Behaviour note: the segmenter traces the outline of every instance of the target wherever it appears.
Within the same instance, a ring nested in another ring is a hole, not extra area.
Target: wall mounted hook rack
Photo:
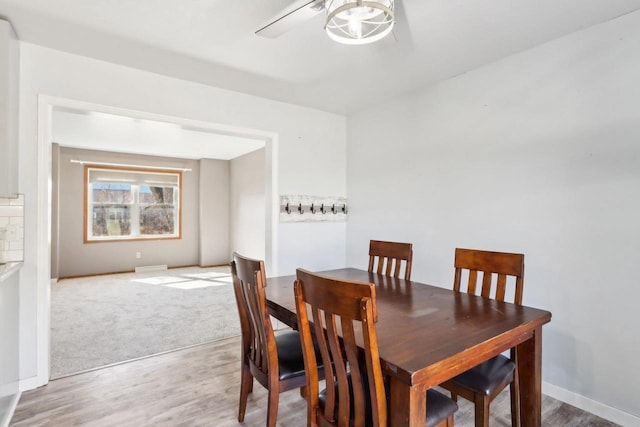
[[[299,195],[284,195],[280,197],[280,222],[314,222],[327,221],[334,222],[345,221],[348,212],[347,201],[345,197],[330,197]],[[334,215],[325,216],[329,211]],[[315,215],[319,213],[323,215]]]

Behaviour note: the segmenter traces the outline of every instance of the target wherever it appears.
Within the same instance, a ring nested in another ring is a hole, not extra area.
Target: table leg
[[[426,393],[420,390],[416,387],[411,387],[407,384],[396,380],[392,377],[390,380],[390,407],[388,416],[389,426],[400,427],[412,427],[419,426],[424,427],[426,416]]]
[[[541,393],[542,337],[542,327],[539,327],[534,330],[533,336],[516,347],[516,358],[518,366],[520,397],[521,427],[541,427],[541,403],[542,397]]]

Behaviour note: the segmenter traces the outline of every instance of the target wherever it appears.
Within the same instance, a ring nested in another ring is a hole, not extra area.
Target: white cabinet
[[[18,191],[18,107],[19,85],[19,46],[14,30],[7,21],[0,19],[0,198],[8,202],[7,196],[14,196]],[[19,371],[19,277],[17,271],[22,263],[10,263],[0,266],[0,425],[8,425],[18,397]]]
[[[14,404],[19,396],[19,288],[19,277],[17,268],[0,266],[0,387],[0,426],[8,426],[13,412]],[[6,273],[1,272],[7,267],[13,270]]]
[[[19,104],[19,44],[14,30],[8,21],[0,19],[0,197],[15,195],[18,191],[18,126]]]

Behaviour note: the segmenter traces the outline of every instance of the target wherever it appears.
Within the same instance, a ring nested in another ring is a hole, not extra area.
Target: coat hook
[[[291,214],[291,209],[290,211],[289,203],[287,203],[285,207],[285,211],[287,214]]]
[[[314,214],[318,211],[317,210],[315,207],[313,202],[310,207],[310,210],[312,214]]]
[[[333,204],[331,210],[331,212],[335,215],[337,212],[335,206],[335,204]]]
[[[320,211],[323,214],[327,213],[326,212],[326,208],[325,210],[324,204],[321,204]]]
[[[302,207],[302,204],[300,203],[298,207],[298,211],[301,215],[302,213],[303,215],[304,211]]]
[[[344,204],[341,210],[342,210],[342,212],[346,215],[348,211],[347,206],[348,205]]]

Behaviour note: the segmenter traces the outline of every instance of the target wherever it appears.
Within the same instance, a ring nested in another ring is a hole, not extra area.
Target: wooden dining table
[[[551,320],[551,313],[547,311],[488,299],[414,281],[392,278],[352,268],[318,272],[333,278],[372,283],[376,285],[378,320],[376,327],[381,364],[384,374],[389,377],[390,393],[389,426],[424,426],[427,407],[426,391],[480,363],[515,346],[519,374],[521,421],[522,427],[541,426],[541,372],[542,326]],[[292,328],[298,329],[293,287],[295,276],[268,278],[266,293],[270,314]]]

